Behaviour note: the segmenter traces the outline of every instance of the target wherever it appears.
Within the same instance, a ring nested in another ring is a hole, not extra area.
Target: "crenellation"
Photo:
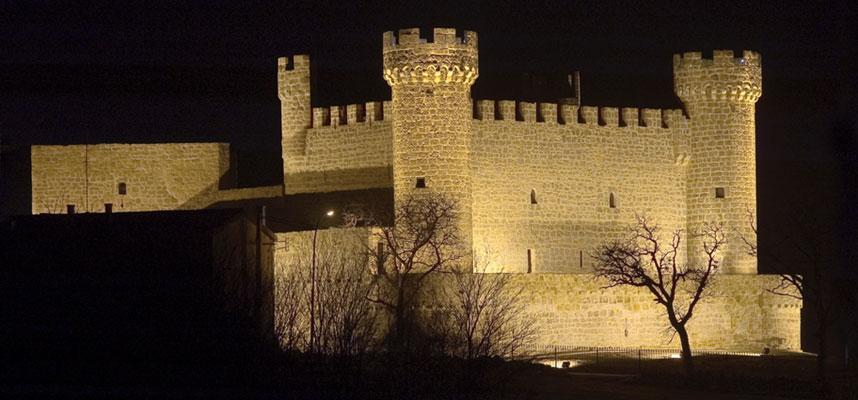
[[[479,115],[479,119],[483,121],[492,121],[496,119],[495,110],[495,106],[496,104],[494,100],[476,100],[477,108]]]
[[[515,121],[517,116],[516,113],[516,101],[512,100],[497,100],[499,114],[496,114],[496,120]]]
[[[571,104],[560,104],[559,109],[560,113],[558,117],[558,122],[565,125],[572,124],[577,124],[579,119],[579,106]]]
[[[394,111],[391,100],[386,100],[381,102],[381,107],[377,109],[379,113],[379,121],[393,121],[393,113]]]
[[[676,65],[678,61],[684,66],[691,68],[703,66],[704,60],[702,56],[702,52],[696,51],[686,52],[680,55],[674,55],[674,64]]]
[[[642,121],[645,127],[656,128],[662,126],[662,113],[660,109],[655,109],[643,108],[641,112]]]
[[[713,56],[712,60],[714,66],[731,66],[737,64],[737,60],[734,56],[734,50],[713,50]]]
[[[610,127],[618,127],[618,109],[615,107],[600,107],[599,110],[601,120],[604,125]]]
[[[558,117],[557,113],[558,109],[558,104],[554,103],[538,103],[538,110],[537,121],[546,123],[551,124],[558,124]]]
[[[582,120],[585,124],[594,125],[598,125],[598,107],[590,106],[580,106],[580,115]]]
[[[350,104],[346,106],[346,118],[347,123],[353,124],[357,123],[364,122],[363,120],[358,118],[358,108],[362,105],[356,104]]]
[[[406,28],[398,30],[397,40],[398,38],[397,44],[403,45],[416,44],[421,43],[420,32],[419,28]]]
[[[525,122],[536,122],[536,104],[531,102],[524,102],[520,101],[516,103],[518,107],[517,120]]]
[[[441,45],[448,45],[461,44],[462,40],[456,37],[456,29],[452,28],[433,28],[433,43]]]
[[[662,111],[664,123],[667,128],[681,128],[687,126],[688,120],[684,115],[682,109],[667,109]]]
[[[331,111],[329,107],[312,107],[312,128],[317,128],[329,126],[331,125]]]
[[[640,116],[638,108],[625,107],[621,109],[621,114],[622,122],[625,126],[630,127],[635,127],[639,126]]]

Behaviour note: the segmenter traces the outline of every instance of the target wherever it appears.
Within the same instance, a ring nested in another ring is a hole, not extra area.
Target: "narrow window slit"
[[[533,250],[531,249],[527,249],[527,273],[533,273],[534,271],[534,267]]]

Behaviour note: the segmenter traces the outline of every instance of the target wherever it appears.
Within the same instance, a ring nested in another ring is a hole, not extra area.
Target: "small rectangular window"
[[[609,195],[609,207],[612,208],[616,208],[616,203],[614,193],[611,192]]]
[[[126,195],[127,193],[127,187],[125,182],[119,182],[117,186],[119,196],[120,195]]]
[[[67,214],[75,214],[75,205],[73,204],[68,204],[67,207]]]
[[[716,187],[715,190],[715,197],[718,198],[725,198],[725,189],[722,187]]]
[[[416,179],[416,183],[415,187],[418,188],[426,188],[426,183],[425,178],[421,177],[419,177]]]
[[[105,203],[104,205],[105,213],[112,213],[113,209],[113,204],[111,203]]]

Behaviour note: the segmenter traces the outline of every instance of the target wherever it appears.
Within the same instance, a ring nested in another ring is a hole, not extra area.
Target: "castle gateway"
[[[277,64],[278,92],[281,103],[283,185],[225,190],[219,183],[229,170],[229,145],[221,143],[151,144],[106,144],[82,146],[32,146],[32,213],[65,212],[70,204],[82,212],[103,212],[109,203],[113,212],[209,208],[227,202],[267,199],[273,201],[313,193],[350,193],[393,188],[393,205],[410,194],[422,191],[443,194],[458,201],[461,210],[458,224],[469,249],[490,250],[489,271],[511,273],[527,298],[528,310],[538,317],[539,343],[616,346],[667,346],[660,309],[645,292],[623,288],[604,290],[593,279],[589,252],[599,244],[623,237],[637,214],[644,214],[667,230],[692,231],[707,221],[722,221],[730,232],[713,293],[688,326],[694,347],[727,349],[800,348],[800,301],[766,293],[779,277],[758,275],[756,259],[747,254],[740,237],[752,237],[748,217],[756,208],[755,105],[762,92],[760,55],[746,50],[739,58],[730,51],[714,51],[711,60],[694,51],[673,57],[674,89],[686,110],[598,107],[564,103],[533,103],[511,100],[471,100],[471,86],[479,76],[477,33],[437,27],[429,41],[415,28],[383,33],[383,78],[391,86],[392,100],[317,108],[311,107],[310,58],[304,55],[280,58]],[[288,273],[289,242],[308,233],[288,228],[278,234],[277,273]],[[682,258],[692,262],[702,242],[689,234]],[[347,234],[341,229],[327,229],[324,236]]]

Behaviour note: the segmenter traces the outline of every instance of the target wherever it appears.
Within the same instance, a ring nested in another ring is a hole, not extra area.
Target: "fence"
[[[544,364],[557,368],[578,368],[616,373],[628,373],[641,374],[643,361],[681,359],[681,350],[677,348],[660,348],[600,347],[557,345],[530,345],[521,349],[514,355],[513,359],[530,361]],[[705,356],[710,358],[725,357],[761,357],[760,353],[713,350],[692,350],[692,356],[696,358]]]

